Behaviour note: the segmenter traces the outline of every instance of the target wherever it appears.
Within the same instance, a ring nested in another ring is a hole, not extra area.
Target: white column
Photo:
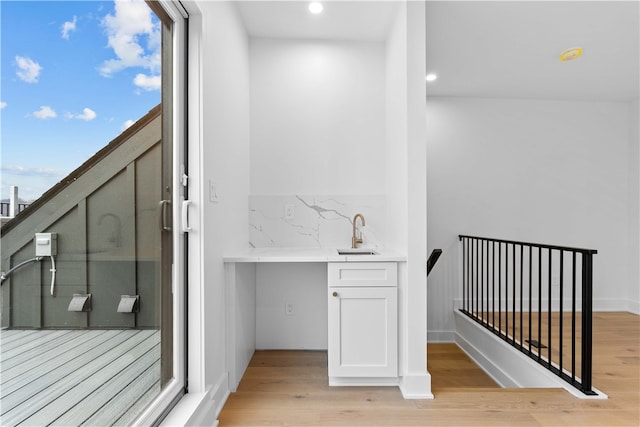
[[[10,189],[10,200],[9,215],[7,215],[11,218],[15,217],[18,212],[18,187],[16,186],[11,186]]]

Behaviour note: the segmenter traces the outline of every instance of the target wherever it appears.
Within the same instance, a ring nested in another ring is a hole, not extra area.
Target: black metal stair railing
[[[427,275],[430,275],[429,274],[435,265],[439,258],[442,253],[442,249],[434,249],[431,254],[427,261]]]
[[[462,246],[462,274],[463,296],[461,312],[587,395],[596,395],[592,388],[592,317],[593,256],[597,250],[460,235]]]

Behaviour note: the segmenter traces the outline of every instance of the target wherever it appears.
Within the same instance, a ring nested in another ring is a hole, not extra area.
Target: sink
[[[348,249],[338,249],[337,251],[339,255],[376,255],[379,254],[375,251],[370,249],[364,248],[350,248]]]

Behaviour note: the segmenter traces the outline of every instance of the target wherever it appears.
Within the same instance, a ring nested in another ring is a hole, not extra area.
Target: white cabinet
[[[348,384],[375,384],[377,379],[397,379],[398,373],[397,263],[392,262],[328,263],[328,368],[331,385]],[[345,382],[340,380],[350,378],[355,380]]]

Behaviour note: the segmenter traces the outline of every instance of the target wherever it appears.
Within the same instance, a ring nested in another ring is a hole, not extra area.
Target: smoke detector
[[[561,62],[564,62],[574,60],[578,58],[582,55],[583,49],[580,47],[576,47],[568,49],[565,50],[561,53],[559,58]]]

